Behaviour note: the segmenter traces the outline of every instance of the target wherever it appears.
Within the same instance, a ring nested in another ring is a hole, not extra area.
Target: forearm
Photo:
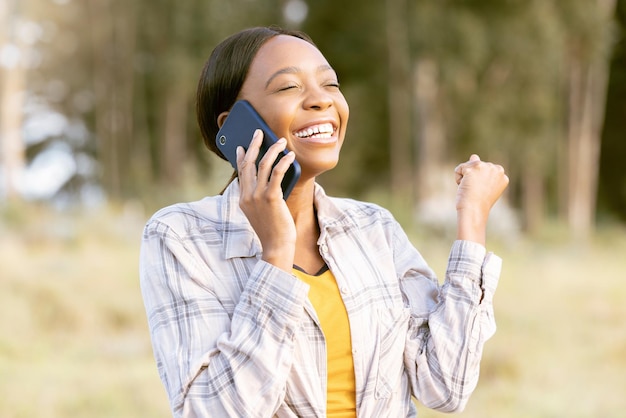
[[[234,416],[269,417],[282,399],[285,380],[293,359],[293,334],[297,331],[308,287],[302,282],[260,260],[251,271],[235,307],[229,306],[229,300],[218,297],[215,293],[196,287],[197,283],[184,273],[184,269],[174,268],[169,273],[152,276],[144,282],[144,292],[148,297],[146,302],[153,346],[160,374],[170,397],[170,402],[175,416],[206,416]],[[212,286],[220,280],[206,277],[205,286]]]
[[[425,406],[447,412],[459,411],[464,408],[478,381],[480,362],[484,344],[493,333],[495,328],[491,301],[499,273],[499,259],[492,255],[485,256],[484,248],[469,242],[455,242],[450,257],[445,283],[441,289],[437,306],[428,317],[421,321],[415,321],[414,336],[411,340],[412,348],[406,352],[416,352],[415,367],[414,394]]]
[[[277,274],[276,269],[262,262],[257,264],[253,273],[258,277],[253,284],[245,289],[233,314],[229,332],[223,333],[216,342],[217,353],[209,360],[191,386],[185,400],[185,409],[200,407],[200,413],[208,404],[212,405],[210,416],[220,416],[217,411],[229,412],[229,416],[269,417],[282,400],[286,377],[293,361],[293,337],[299,325],[307,290],[306,285],[281,273]]]

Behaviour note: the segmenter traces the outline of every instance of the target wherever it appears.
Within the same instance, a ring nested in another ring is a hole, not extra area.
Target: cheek
[[[340,117],[342,122],[344,126],[348,124],[347,123],[349,118],[349,106],[346,100],[342,95],[340,99],[336,101]]]
[[[281,107],[267,102],[257,107],[257,110],[263,119],[278,137],[288,137],[289,133],[290,121],[291,120],[288,114],[284,111],[280,111]]]
[[[349,118],[349,111],[347,105],[345,110],[346,111],[340,114],[342,127],[342,136],[341,140],[343,141],[345,135],[347,130]]]
[[[284,137],[288,139],[290,135],[289,126],[290,128],[287,118],[281,118],[280,115],[277,115],[273,117],[264,118],[266,122],[277,136],[280,138]]]

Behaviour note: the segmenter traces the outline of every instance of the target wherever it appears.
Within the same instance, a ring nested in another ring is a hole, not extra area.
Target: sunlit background
[[[352,116],[339,167],[318,179],[330,194],[373,201],[388,207],[408,231],[416,245],[443,279],[448,248],[454,236],[454,166],[473,153],[504,165],[512,181],[505,197],[493,208],[488,246],[504,259],[504,269],[495,301],[499,331],[486,347],[479,386],[462,417],[624,417],[626,411],[626,0],[470,0],[462,1],[388,0],[376,2],[283,0],[0,0],[0,417],[168,417],[167,399],[156,372],[138,283],[137,262],[143,224],[158,207],[218,193],[230,177],[229,166],[205,150],[195,122],[195,87],[202,67],[213,47],[223,38],[244,27],[274,24],[308,32],[336,70]],[[442,416],[420,407],[422,418]]]

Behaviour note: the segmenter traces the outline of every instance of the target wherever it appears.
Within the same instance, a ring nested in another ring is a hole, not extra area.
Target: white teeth
[[[300,138],[311,137],[315,135],[320,137],[327,138],[331,136],[334,130],[334,129],[331,123],[324,123],[326,124],[316,125],[308,128],[301,131],[295,132],[294,135]]]

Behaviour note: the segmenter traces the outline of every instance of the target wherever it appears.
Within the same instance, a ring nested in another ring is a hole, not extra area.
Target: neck
[[[314,219],[316,224],[317,222],[314,215],[314,186],[315,180],[311,179],[302,184],[297,184],[293,189],[286,202],[292,216],[297,230],[299,224],[302,225],[309,223]]]
[[[314,178],[302,184],[298,184],[293,190],[286,202],[294,221],[297,233],[294,263],[302,268],[307,272],[316,272],[322,267],[323,263],[317,246],[317,242],[320,232],[314,205]]]

